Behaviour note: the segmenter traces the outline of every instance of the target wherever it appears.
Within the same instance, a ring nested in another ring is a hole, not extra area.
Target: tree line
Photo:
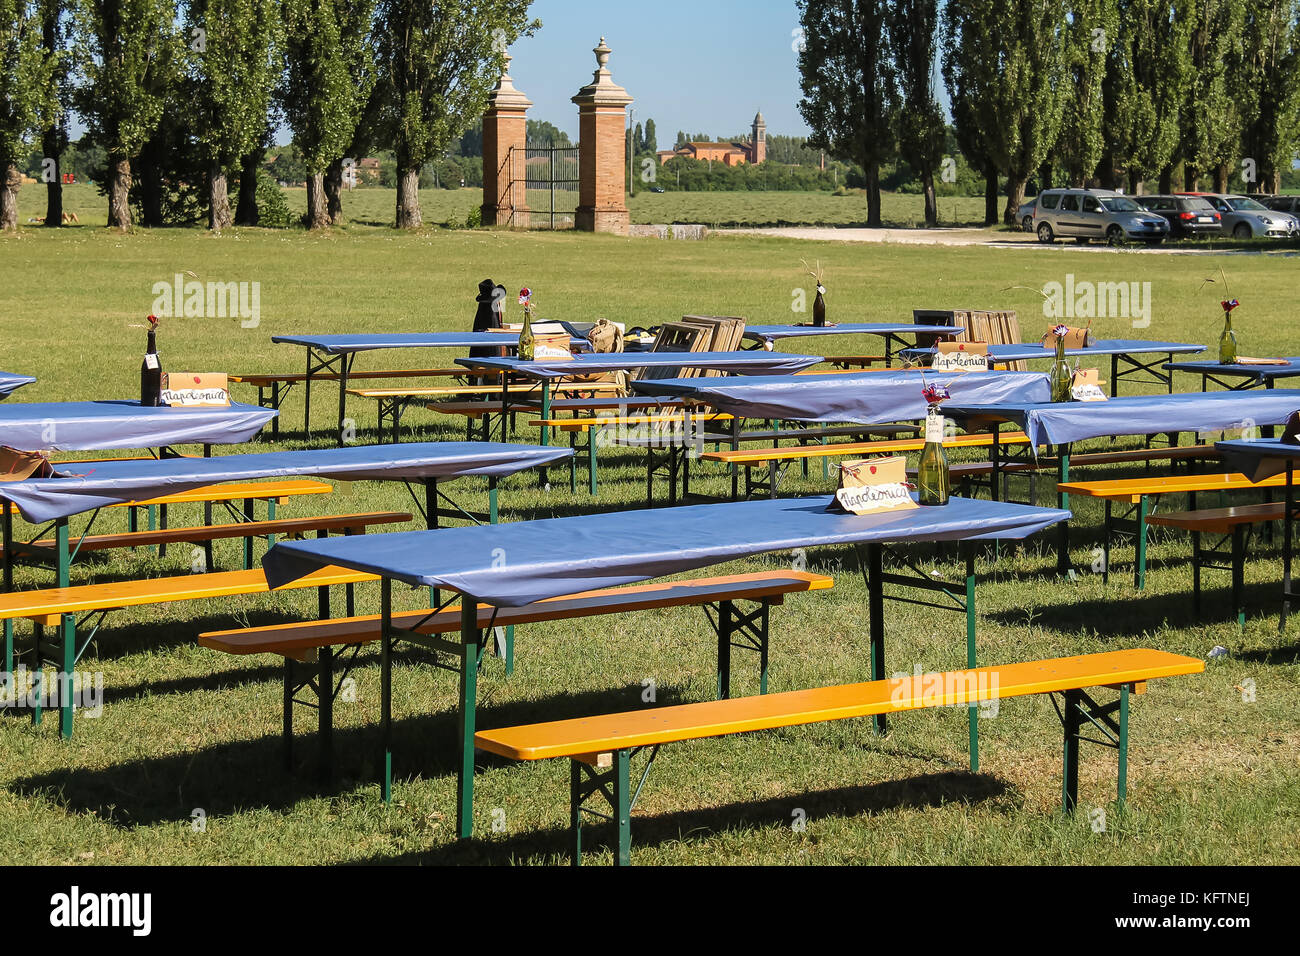
[[[18,169],[30,146],[39,141],[47,186],[47,226],[61,223],[60,158],[68,146],[68,116],[74,110],[87,127],[83,143],[104,150],[110,226],[125,230],[133,226],[133,199],[144,225],[162,225],[179,191],[201,182],[210,229],[257,222],[256,177],[279,123],[287,125],[307,175],[308,227],[318,228],[340,221],[346,160],[390,149],[396,162],[396,224],[405,229],[422,225],[417,193],[422,168],[445,152],[480,115],[505,63],[506,47],[541,27],[529,14],[530,0],[0,0],[0,229],[16,229]],[[234,209],[229,195],[232,176],[240,184]]]
[[[940,11],[939,0],[797,0],[801,26],[797,48],[802,93],[799,109],[813,133],[809,143],[863,168],[870,225],[880,223],[880,169],[899,160],[915,171],[923,186],[927,224],[936,224],[935,178],[945,174],[944,112],[937,97],[936,62],[948,95],[956,138],[966,163],[985,180],[985,224],[998,222],[999,179],[1006,181],[1002,221],[1012,223],[1031,177],[1042,186],[1065,185],[1141,190],[1151,182],[1162,192],[1208,185],[1221,192],[1237,181],[1248,192],[1277,192],[1300,142],[1300,0],[945,0]]]

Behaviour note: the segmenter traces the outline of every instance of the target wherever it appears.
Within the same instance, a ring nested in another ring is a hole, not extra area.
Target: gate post
[[[505,56],[506,64],[497,86],[490,95],[488,108],[483,117],[483,188],[482,225],[506,225],[527,229],[530,219],[525,184],[526,112],[532,104],[523,93],[515,88],[508,71],[511,57],[507,52]]]
[[[591,83],[581,89],[571,100],[579,107],[580,129],[580,178],[579,203],[575,215],[575,225],[578,230],[613,233],[623,235],[629,233],[630,216],[625,204],[626,168],[626,108],[633,100],[622,87],[615,85],[607,65],[611,51],[603,36],[594,51],[598,65]]]

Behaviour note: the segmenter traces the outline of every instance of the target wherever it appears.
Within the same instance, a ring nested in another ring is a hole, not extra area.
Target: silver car
[[[1252,198],[1236,194],[1188,193],[1203,198],[1222,214],[1222,234],[1241,240],[1266,237],[1285,238],[1300,233],[1300,220],[1288,213],[1271,209]]]
[[[1148,211],[1126,196],[1110,190],[1092,189],[1049,189],[1039,194],[1033,215],[1033,226],[1040,242],[1050,243],[1059,238],[1073,238],[1077,243],[1086,244],[1093,239],[1105,241],[1112,246],[1119,245],[1128,240],[1138,240],[1154,246],[1169,236],[1170,226],[1163,217]]]

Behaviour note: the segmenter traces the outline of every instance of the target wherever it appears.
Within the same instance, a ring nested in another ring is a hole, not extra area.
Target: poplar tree
[[[999,170],[988,134],[1000,120],[997,93],[998,52],[995,40],[996,26],[991,19],[995,11],[991,0],[947,0],[941,21],[942,41],[942,72],[949,95],[957,142],[968,165],[985,179],[985,226],[998,223],[998,194]]]
[[[945,124],[942,110],[934,95],[933,69],[936,51],[938,19],[937,0],[896,0],[889,25],[890,42],[897,80],[897,114],[899,151],[920,179],[923,187],[926,226],[938,226],[938,215],[935,188],[935,172],[942,160],[945,142]]]
[[[39,128],[42,118],[50,113],[49,91],[55,63],[42,46],[41,21],[37,5],[29,0],[0,0],[0,231],[16,230],[18,219],[18,192],[21,176],[18,164],[25,156],[26,149]]]

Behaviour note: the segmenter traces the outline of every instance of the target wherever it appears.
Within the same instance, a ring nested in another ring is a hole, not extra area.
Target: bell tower
[[[766,158],[766,122],[760,110],[755,116],[752,127],[752,163],[757,164],[764,162]]]

